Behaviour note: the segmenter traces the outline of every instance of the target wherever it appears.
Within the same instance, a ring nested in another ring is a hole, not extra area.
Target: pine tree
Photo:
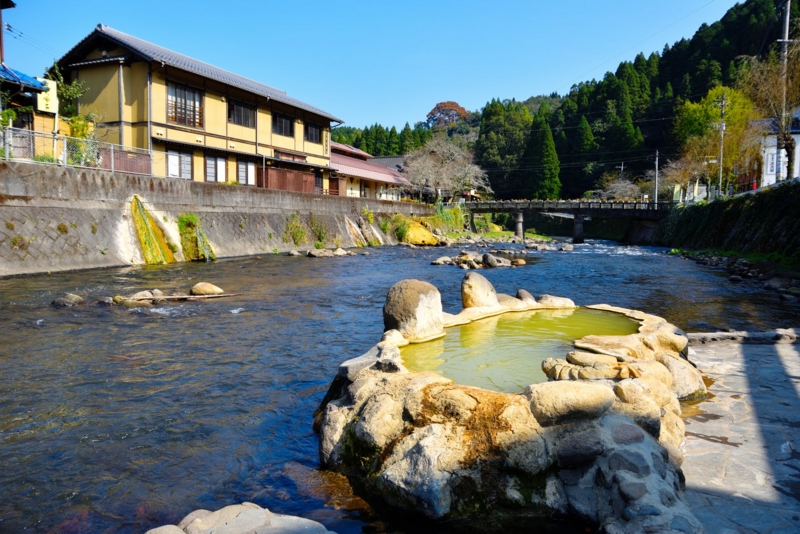
[[[576,139],[575,143],[574,152],[578,154],[585,154],[595,152],[598,148],[595,138],[587,119],[584,115],[582,115],[578,126]]]
[[[400,143],[400,139],[396,127],[392,126],[392,127],[388,134],[387,145],[387,155],[397,155],[401,154],[399,149]]]
[[[376,123],[373,127],[374,142],[373,147],[373,152],[369,152],[374,156],[383,156],[388,155],[388,132],[383,126]]]
[[[560,166],[551,130],[545,118],[544,114],[538,113],[532,124],[528,143],[521,162],[521,172],[523,177],[518,194],[524,198],[552,199],[560,197],[561,184],[559,177]]]
[[[398,155],[406,155],[412,152],[415,148],[414,144],[413,133],[410,126],[407,121],[404,127],[400,134],[399,140],[399,144]]]

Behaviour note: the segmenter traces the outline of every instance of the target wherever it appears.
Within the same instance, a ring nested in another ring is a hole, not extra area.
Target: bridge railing
[[[465,203],[466,207],[474,211],[485,209],[496,211],[502,210],[512,211],[535,210],[545,210],[549,211],[568,210],[603,209],[618,210],[657,211],[669,210],[678,203],[674,201],[648,202],[625,200],[616,201],[612,200],[582,200],[578,201],[564,200],[513,200],[511,201],[492,201],[470,202]]]

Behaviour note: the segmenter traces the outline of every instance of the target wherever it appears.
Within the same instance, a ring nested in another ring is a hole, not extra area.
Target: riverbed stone
[[[51,303],[52,307],[61,308],[71,307],[76,305],[75,303],[63,297],[55,298]]]
[[[190,291],[191,295],[197,296],[214,295],[219,295],[224,293],[223,289],[219,288],[219,287],[209,283],[205,282],[201,282],[196,284],[192,287]]]
[[[545,294],[539,297],[537,301],[542,307],[547,308],[574,308],[576,307],[573,301],[567,298],[554,296]]]
[[[154,296],[151,291],[144,290],[139,292],[135,293],[128,298],[132,300],[147,301],[152,301]]]
[[[483,276],[477,273],[471,272],[466,274],[462,281],[461,287],[462,303],[464,308],[481,307],[497,307],[498,303],[496,291],[492,284]]]
[[[536,304],[536,300],[531,293],[523,289],[518,289],[515,296],[519,299],[528,304]]]
[[[398,331],[408,340],[413,342],[430,339],[444,335],[442,312],[441,295],[436,287],[426,282],[414,279],[406,279],[397,283],[389,290],[383,310],[385,332],[394,329]]]
[[[512,260],[511,261],[511,265],[515,267],[523,266],[526,265],[526,261],[524,259],[520,258],[516,258]]]
[[[175,526],[167,526],[150,530],[145,534],[254,534],[284,534],[300,532],[311,534],[325,534],[329,532],[324,526],[314,521],[298,517],[273,513],[268,510],[252,503],[246,503],[228,506],[213,512],[199,510],[191,513],[181,522],[182,528]]]
[[[611,408],[615,400],[615,396],[612,390],[605,386],[579,382],[563,381],[556,381],[530,385],[525,390],[524,395],[530,402],[531,411],[541,426],[548,426],[581,419],[595,419],[600,417]]]
[[[451,257],[447,256],[442,256],[431,262],[432,265],[452,265],[453,261]]]
[[[80,305],[84,303],[84,299],[80,296],[72,293],[69,293],[65,294],[64,299],[67,300],[76,305]]]
[[[348,255],[348,252],[343,249],[339,247],[340,248],[336,248],[333,252],[333,255],[339,257]]]

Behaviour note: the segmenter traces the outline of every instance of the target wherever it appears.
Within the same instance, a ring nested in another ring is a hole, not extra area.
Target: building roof
[[[331,141],[331,147],[332,151],[337,150],[355,156],[362,158],[373,158],[373,156],[361,150],[350,145],[345,144]]]
[[[370,160],[374,163],[379,164],[391,169],[398,171],[403,169],[404,165],[405,156],[379,156],[375,157]]]
[[[41,92],[48,91],[48,87],[41,82],[34,78],[25,74],[0,64],[0,80],[3,83],[10,83],[22,86],[36,92]]]
[[[345,155],[332,152],[331,156],[330,167],[342,174],[371,180],[398,186],[405,186],[412,185],[401,174],[397,172],[380,165]]]
[[[132,36],[102,24],[98,24],[95,30],[77,44],[58,61],[59,66],[63,67],[82,59],[97,38],[105,38],[133,52],[147,61],[154,61],[189,72],[244,90],[260,96],[310,112],[338,123],[344,123],[341,119],[310,105],[289,96],[285,92],[184,55]]]

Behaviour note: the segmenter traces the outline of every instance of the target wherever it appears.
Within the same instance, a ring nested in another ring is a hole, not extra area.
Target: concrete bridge
[[[583,223],[586,217],[621,218],[644,221],[657,221],[666,217],[676,202],[672,201],[654,202],[591,200],[525,200],[523,201],[494,201],[468,202],[464,204],[471,212],[471,225],[474,229],[474,223],[472,219],[476,213],[514,213],[516,217],[516,235],[521,238],[524,236],[524,212],[534,212],[560,214],[572,217],[574,221],[573,234],[573,243],[584,243]]]

